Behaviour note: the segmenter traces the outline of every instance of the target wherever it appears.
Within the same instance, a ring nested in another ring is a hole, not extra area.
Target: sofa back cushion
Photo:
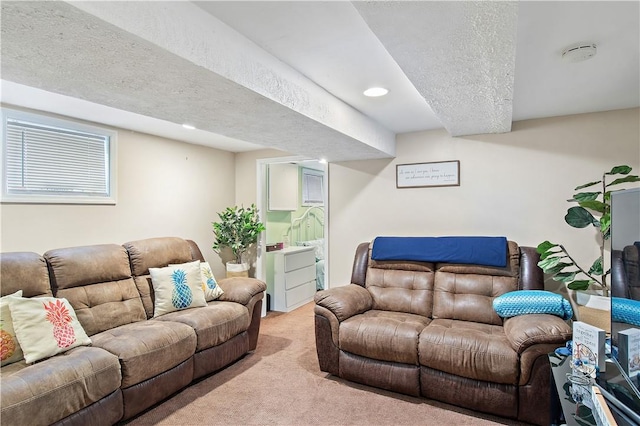
[[[32,252],[8,252],[0,254],[0,296],[5,296],[14,293],[19,290],[23,290],[22,297],[52,296],[52,294],[46,260],[40,255]]]
[[[436,264],[433,303],[433,318],[462,320],[495,325],[502,325],[502,319],[496,314],[492,304],[493,299],[507,292],[517,290],[520,271],[520,263],[519,248],[516,243],[508,241],[508,260],[505,268],[474,265],[450,264]]]
[[[640,242],[636,242],[623,248],[623,253],[624,269],[627,286],[628,297],[634,300],[640,300]]]
[[[372,245],[369,246],[369,258],[365,284],[373,299],[373,309],[380,310],[410,313],[430,317],[432,313],[434,278],[434,264],[426,262],[404,261],[376,261],[370,258]]]
[[[180,264],[190,262],[197,256],[201,254],[195,250],[187,240],[175,237],[159,237],[128,242],[123,245],[129,255],[134,281],[142,300],[147,318],[153,317],[154,313],[154,297],[152,281],[149,272],[149,268],[161,268],[166,267],[170,264]]]
[[[56,297],[66,298],[72,305],[83,328],[89,336],[122,325],[146,319],[144,308],[132,276],[127,253],[123,247],[115,244],[106,244],[57,249],[47,251],[44,256],[48,263],[53,287]]]

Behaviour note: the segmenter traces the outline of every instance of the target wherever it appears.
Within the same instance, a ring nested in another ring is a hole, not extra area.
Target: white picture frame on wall
[[[421,163],[400,164],[396,165],[396,189],[409,188],[432,187],[455,186],[460,186],[460,160],[453,160],[451,161],[425,162]]]

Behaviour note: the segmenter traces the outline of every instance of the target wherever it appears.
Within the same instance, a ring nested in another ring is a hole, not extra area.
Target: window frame
[[[2,187],[0,193],[0,203],[39,204],[82,204],[115,205],[117,201],[117,131],[99,126],[81,123],[70,119],[53,117],[42,113],[25,111],[3,107],[1,111],[2,125],[2,140],[0,168],[0,174]],[[90,195],[46,194],[37,193],[31,194],[16,194],[8,192],[8,180],[6,164],[7,158],[7,123],[9,119],[21,120],[45,126],[49,126],[74,131],[83,132],[109,137],[108,162],[108,180],[108,195]]]
[[[305,207],[314,206],[323,206],[324,204],[325,179],[324,178],[325,173],[323,171],[311,168],[301,167],[301,206]],[[305,197],[305,175],[315,176],[320,178],[321,182],[321,195],[323,199],[319,201],[308,201]]]

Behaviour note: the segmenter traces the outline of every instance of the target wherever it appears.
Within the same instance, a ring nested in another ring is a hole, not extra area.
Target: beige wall
[[[594,229],[573,229],[563,221],[574,187],[600,178],[603,172],[618,164],[627,164],[633,167],[635,175],[640,171],[640,108],[619,111],[515,122],[511,133],[452,138],[444,131],[431,131],[399,135],[397,139],[397,157],[392,160],[359,161],[331,164],[329,169],[330,219],[329,237],[330,287],[349,284],[354,252],[358,243],[371,240],[378,235],[504,235],[522,245],[534,246],[546,239],[563,243],[580,259],[590,264],[598,255]],[[459,187],[395,189],[395,168],[396,164],[460,159],[461,183]]]
[[[563,218],[574,186],[600,177],[601,172],[617,164],[628,164],[640,173],[640,109],[517,122],[511,133],[451,139],[443,130],[398,135],[397,159],[339,163],[329,165],[330,276],[331,287],[348,284],[355,246],[378,235],[504,235],[524,245],[535,245],[545,238],[565,242],[583,258],[595,258],[595,234],[590,230],[575,230],[564,223]],[[231,205],[257,203],[256,159],[286,157],[287,153],[269,149],[237,154],[119,129],[118,202],[116,206],[32,205],[0,205],[0,250],[5,251],[27,250],[42,253],[51,248],[102,243],[118,243],[141,238],[170,235],[195,239],[218,277],[225,274],[219,258],[210,248],[213,241],[211,222],[217,219],[216,213]],[[395,164],[442,160],[461,160],[461,187],[395,189]]]
[[[236,153],[236,171],[235,175],[236,181],[236,204],[248,206],[254,203],[259,206],[257,198],[257,160],[262,159],[291,156],[291,154],[275,149],[266,149],[240,153]]]
[[[110,243],[121,244],[130,240],[163,236],[178,236],[196,241],[218,277],[224,277],[224,268],[218,256],[211,248],[213,237],[211,222],[217,218],[215,213],[235,203],[235,157],[233,153],[119,129],[118,134],[118,203],[114,206],[80,205],[47,205],[3,204],[1,208],[1,237],[0,242],[2,251],[31,251],[43,253],[48,249],[91,244]]]

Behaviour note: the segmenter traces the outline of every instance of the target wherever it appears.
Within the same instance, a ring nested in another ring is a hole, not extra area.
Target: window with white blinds
[[[98,203],[114,204],[115,200],[114,186],[115,182],[114,170],[115,132],[100,128],[17,111],[3,110],[3,202]]]
[[[323,205],[324,201],[324,173],[318,170],[305,168],[302,168],[302,206]]]

